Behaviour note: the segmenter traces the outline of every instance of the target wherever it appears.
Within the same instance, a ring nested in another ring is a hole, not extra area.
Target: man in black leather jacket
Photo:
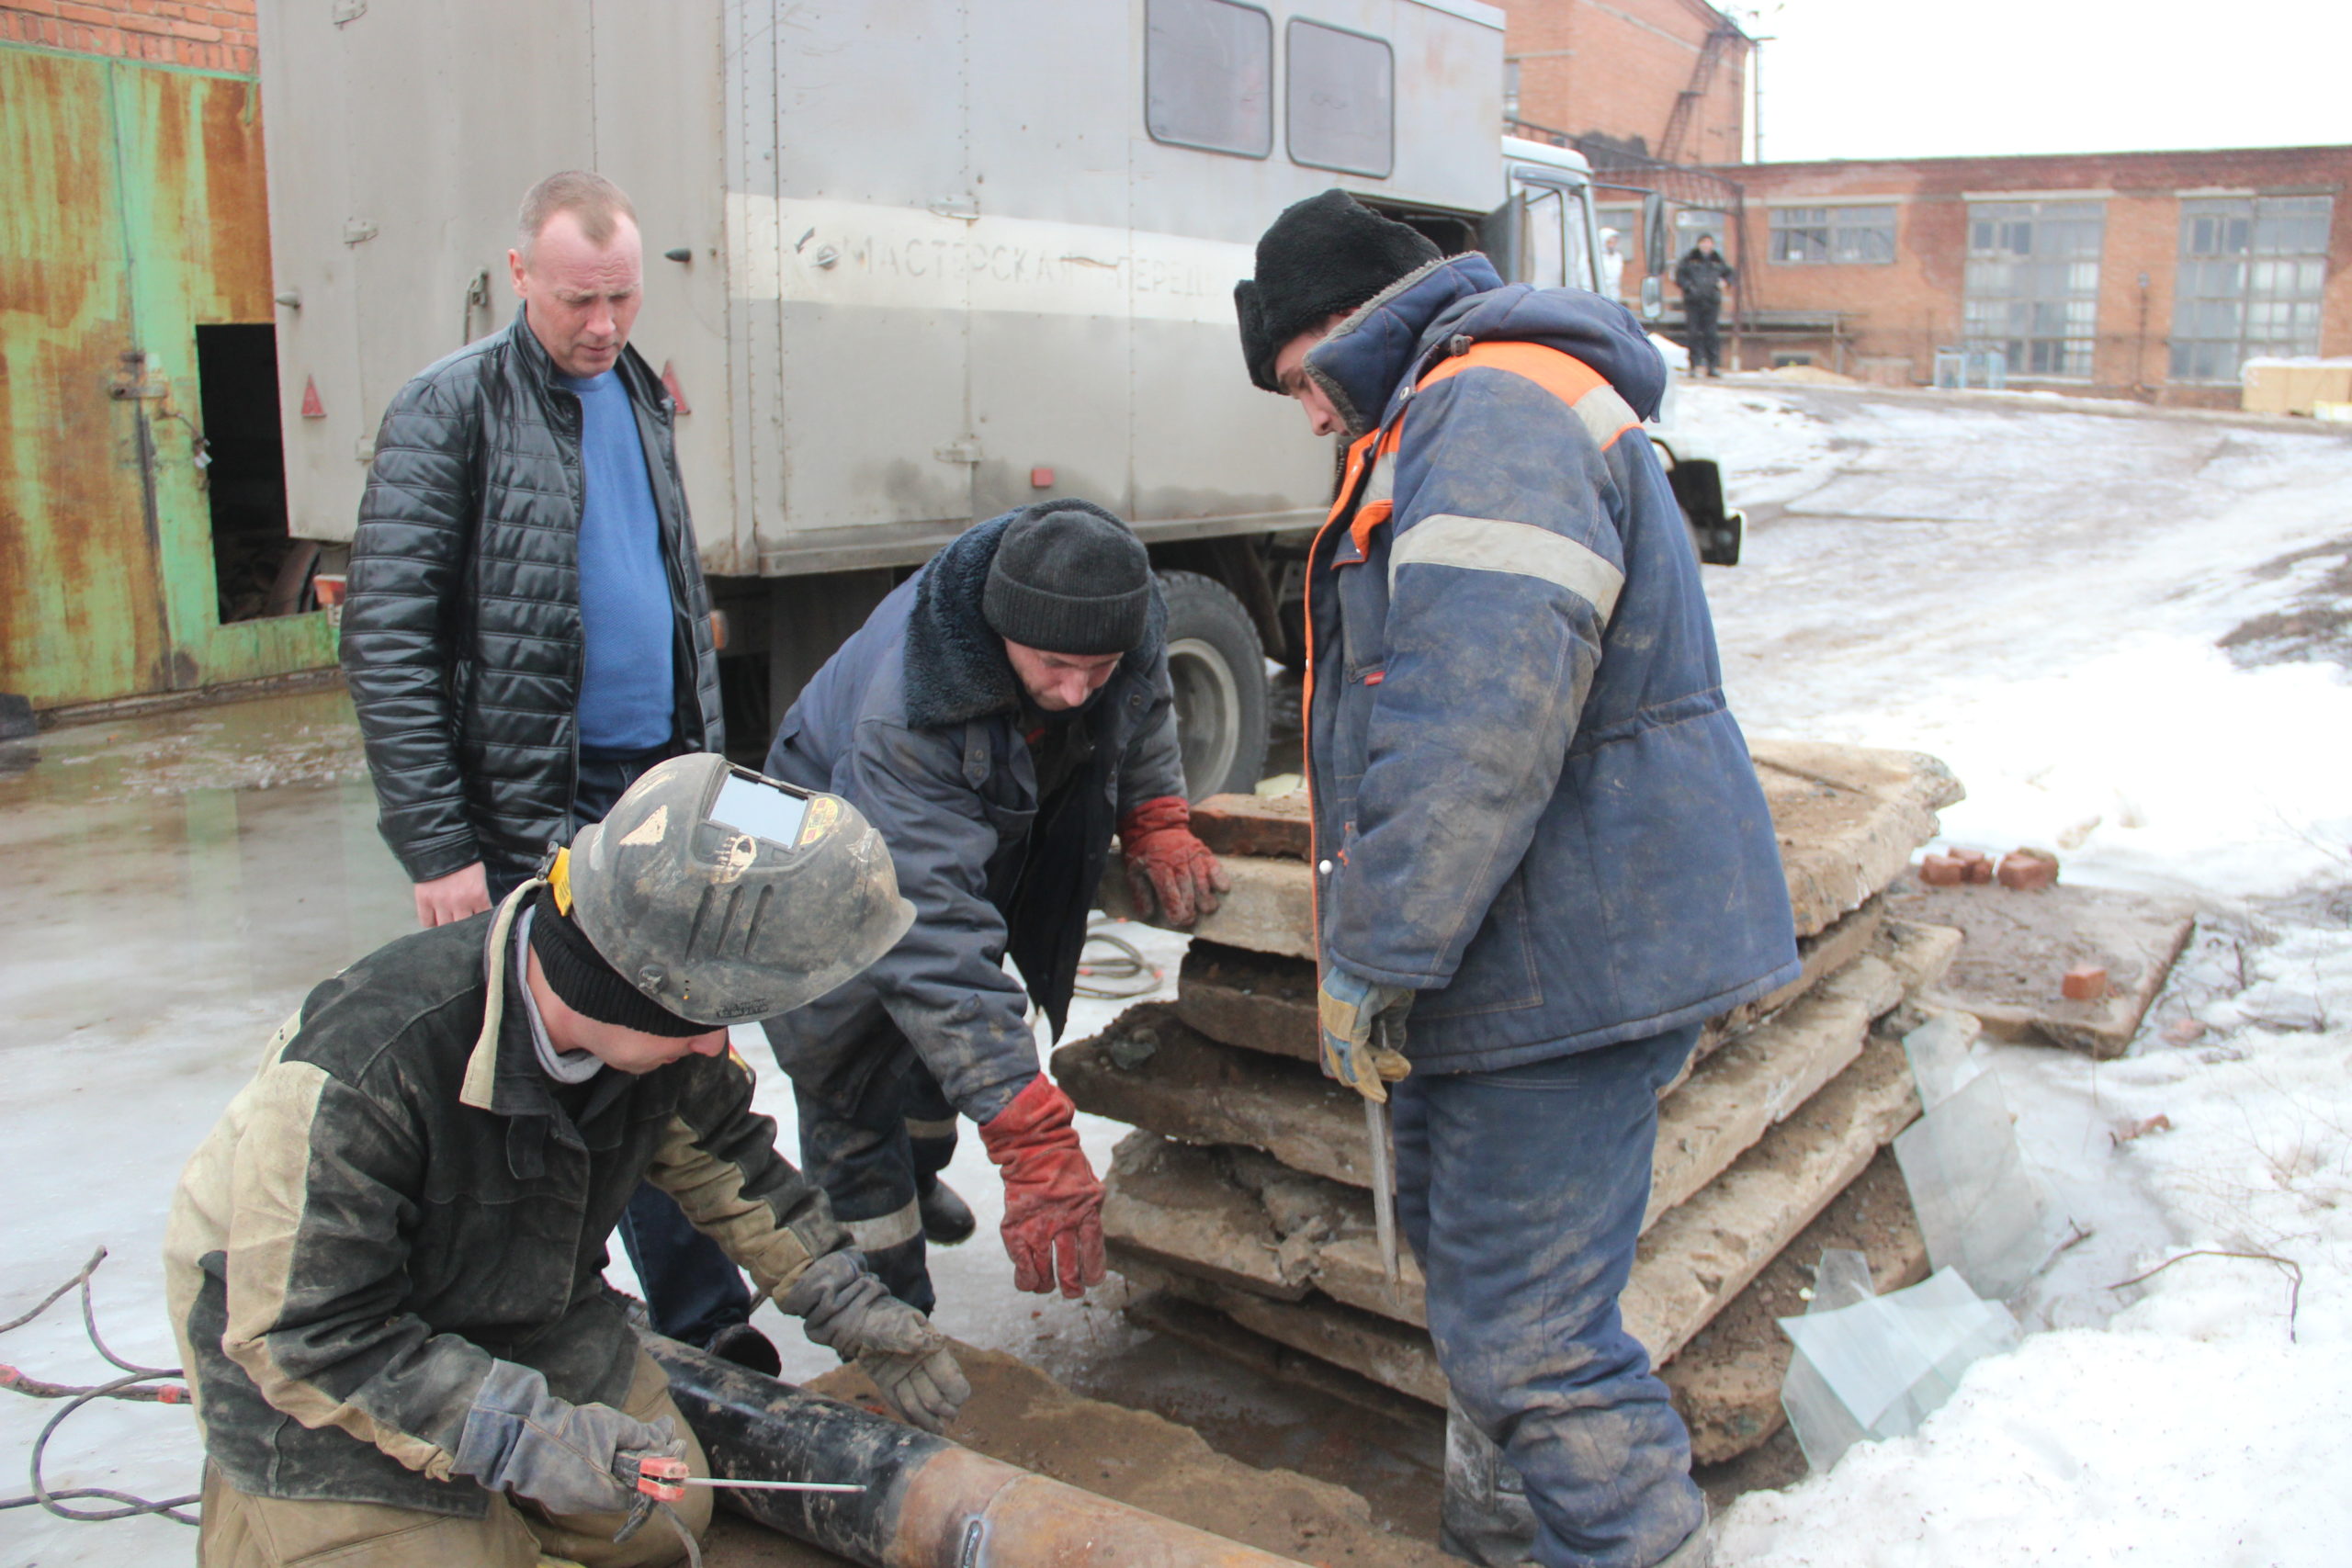
[[[548,176],[525,197],[509,267],[523,307],[510,327],[428,366],[393,398],[379,430],[353,549],[341,650],[379,807],[379,830],[414,884],[419,923],[429,928],[476,915],[526,879],[543,853],[605,813],[637,777],[665,756],[725,750],[708,599],[673,446],[674,401],[627,340],[641,299],[641,243],[627,196],[602,176],[572,170]],[[775,1352],[746,1323],[752,1303],[740,1274],[662,1192],[644,1189],[621,1228],[662,1331],[773,1369]]]

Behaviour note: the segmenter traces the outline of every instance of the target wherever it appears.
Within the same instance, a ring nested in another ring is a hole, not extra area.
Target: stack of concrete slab
[[[1758,743],[1754,755],[1781,841],[1804,967],[1782,990],[1709,1024],[1691,1070],[1663,1096],[1651,1201],[1623,1314],[1678,1395],[1702,1461],[1732,1458],[1776,1430],[1778,1372],[1787,1355],[1770,1318],[1801,1310],[1802,1267],[1766,1271],[1802,1235],[1870,1251],[1882,1291],[1924,1272],[1924,1250],[1883,1149],[1918,1112],[1899,1039],[1960,950],[1957,931],[1888,917],[1880,896],[1937,829],[1935,811],[1961,797],[1957,781],[1932,757],[1810,743]],[[1356,1096],[1322,1077],[1317,1064],[1309,846],[1304,797],[1220,796],[1195,808],[1195,826],[1225,860],[1234,891],[1197,929],[1173,1001],[1132,1007],[1101,1034],[1057,1050],[1053,1072],[1079,1107],[1136,1126],[1114,1158],[1103,1220],[1113,1262],[1133,1282],[1188,1306],[1161,1319],[1199,1323],[1206,1307],[1251,1341],[1272,1341],[1411,1397],[1442,1405],[1446,1393],[1425,1327],[1422,1282],[1408,1253],[1397,1284],[1386,1281],[1374,1236],[1364,1120]],[[1106,907],[1123,904],[1123,890],[1105,884]]]

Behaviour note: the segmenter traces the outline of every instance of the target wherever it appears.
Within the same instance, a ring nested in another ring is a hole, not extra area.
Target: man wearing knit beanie
[[[975,1121],[1005,1187],[1001,1234],[1019,1289],[1077,1295],[1102,1277],[1102,1188],[1079,1145],[1069,1100],[1041,1071],[1030,1009],[1042,1010],[1057,1036],[1066,1020],[1088,918],[1115,831],[1138,907],[1182,926],[1215,907],[1226,875],[1191,830],[1166,662],[1164,607],[1143,546],[1120,518],[1083,502],[1057,500],[973,526],[887,599],[807,686],[784,720],[764,766],[775,778],[840,794],[867,814],[890,845],[918,922],[897,949],[851,984],[768,1024],[767,1036],[796,1087],[805,1162],[879,1274],[902,1299],[928,1312],[934,1300],[925,1250],[971,1235],[971,1213],[937,1178],[955,1150],[958,1116]]]
[[[639,1461],[661,1454],[709,1472],[657,1363],[639,1348],[626,1302],[603,1282],[603,1240],[640,1183],[653,1181],[815,1341],[858,1363],[906,1420],[937,1432],[969,1393],[942,1335],[868,1270],[820,1191],[781,1157],[727,1029],[834,988],[898,941],[912,919],[878,834],[842,800],[787,790],[706,753],[661,761],[498,908],[398,940],[316,987],[273,1041],[258,1071],[189,1162],[173,1205],[165,1244],[167,1297],[208,1448],[198,1559],[204,1568],[268,1568],[292,1561],[484,1568],[553,1556],[597,1568],[646,1568],[680,1560],[689,1547],[660,1521],[620,1544]],[[710,1493],[697,1487],[674,1506],[682,1530],[707,1524]]]
[[[1452,1390],[1442,1543],[1472,1562],[1560,1568],[1698,1568],[1709,1550],[1686,1430],[1619,1313],[1647,1201],[1659,1091],[1690,1058],[1702,1022],[1793,978],[1798,965],[1776,837],[1722,680],[1699,571],[1678,504],[1642,429],[1666,382],[1661,359],[1623,306],[1585,291],[1506,285],[1482,254],[1452,255],[1336,190],[1295,205],[1268,229],[1235,299],[1251,382],[1296,400],[1313,432],[1348,439],[1340,497],[1307,559],[1309,748],[1323,1056],[1327,1074],[1393,1109],[1398,1218],[1425,1273],[1428,1325]]]

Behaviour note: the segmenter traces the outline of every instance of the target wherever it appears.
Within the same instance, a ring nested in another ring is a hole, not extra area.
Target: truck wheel
[[[1236,596],[1211,578],[1185,570],[1159,574],[1168,611],[1168,661],[1188,796],[1195,800],[1218,792],[1252,790],[1260,777],[1266,751],[1268,694],[1261,648],[1255,626]]]

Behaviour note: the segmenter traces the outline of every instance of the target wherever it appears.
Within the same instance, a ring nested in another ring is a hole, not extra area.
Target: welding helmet
[[[839,987],[886,953],[913,923],[914,908],[898,892],[893,862],[880,835],[854,807],[836,795],[803,791],[703,753],[667,759],[640,776],[602,821],[583,828],[548,869],[555,898],[609,964],[648,998],[680,1018],[714,1026],[761,1020],[788,1011]]]

